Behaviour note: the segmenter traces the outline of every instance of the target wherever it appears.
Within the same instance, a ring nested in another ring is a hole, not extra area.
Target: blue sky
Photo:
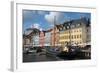
[[[66,21],[74,19],[78,19],[82,17],[91,18],[91,14],[89,13],[84,13],[80,12],[82,13],[78,12],[62,12],[48,11],[43,11],[39,10],[41,11],[33,10],[23,10],[23,29],[26,30],[27,28],[34,27],[45,30],[52,28],[54,23],[54,19],[55,19],[55,23],[58,24],[60,24]]]

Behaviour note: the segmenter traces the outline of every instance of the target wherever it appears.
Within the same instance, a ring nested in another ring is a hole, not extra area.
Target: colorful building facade
[[[51,35],[51,46],[58,46],[59,44],[59,30],[56,26],[53,30],[52,28]]]
[[[47,32],[49,31],[45,32],[45,46],[51,46],[51,32]]]
[[[72,45],[83,45],[87,43],[87,41],[90,41],[90,35],[91,37],[90,33],[91,34],[90,30],[90,26],[89,25],[91,24],[89,24],[87,19],[86,18],[82,18],[82,19],[73,20],[65,23],[61,25],[63,25],[63,27],[61,27],[59,32],[60,34],[59,33],[60,39],[59,37],[59,42],[61,45],[65,45],[69,43]],[[88,39],[87,37],[88,35]]]
[[[42,31],[40,31],[39,39],[39,43],[40,47],[43,47],[45,44],[45,33]]]
[[[79,19],[73,20],[62,23],[64,24],[55,25],[55,27],[49,30],[41,31],[34,29],[34,31],[26,37],[22,38],[25,40],[23,40],[23,44],[33,44],[33,47],[38,46],[42,46],[40,47],[47,46],[64,46],[68,44],[75,45],[86,45],[87,43],[90,44],[91,40],[91,28],[89,20],[85,18],[81,18]]]

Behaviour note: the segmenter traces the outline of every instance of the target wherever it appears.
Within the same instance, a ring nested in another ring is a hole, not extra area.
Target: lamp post
[[[56,16],[54,16],[54,48],[55,46],[55,29],[56,21],[55,23],[56,19]]]

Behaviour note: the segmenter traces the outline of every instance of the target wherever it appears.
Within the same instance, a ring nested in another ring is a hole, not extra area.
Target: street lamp
[[[54,16],[54,48],[55,46],[55,29],[56,21],[55,23],[56,19],[56,16]]]

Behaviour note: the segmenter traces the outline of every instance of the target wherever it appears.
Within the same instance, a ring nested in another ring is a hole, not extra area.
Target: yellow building
[[[63,24],[61,25],[64,26],[59,29],[60,30],[59,33],[59,44],[61,44],[63,46],[68,44],[75,45],[83,45],[81,46],[86,45],[87,41],[90,42],[90,37],[91,37],[90,33],[91,35],[90,29],[91,31],[89,24],[90,26],[90,24],[86,18],[82,18],[80,19],[74,20],[67,22],[66,22]]]
[[[69,37],[70,39],[69,35],[70,36],[69,34],[69,30],[65,30],[67,31],[60,31],[59,38],[59,43],[64,46],[67,42],[71,42],[70,41]]]

